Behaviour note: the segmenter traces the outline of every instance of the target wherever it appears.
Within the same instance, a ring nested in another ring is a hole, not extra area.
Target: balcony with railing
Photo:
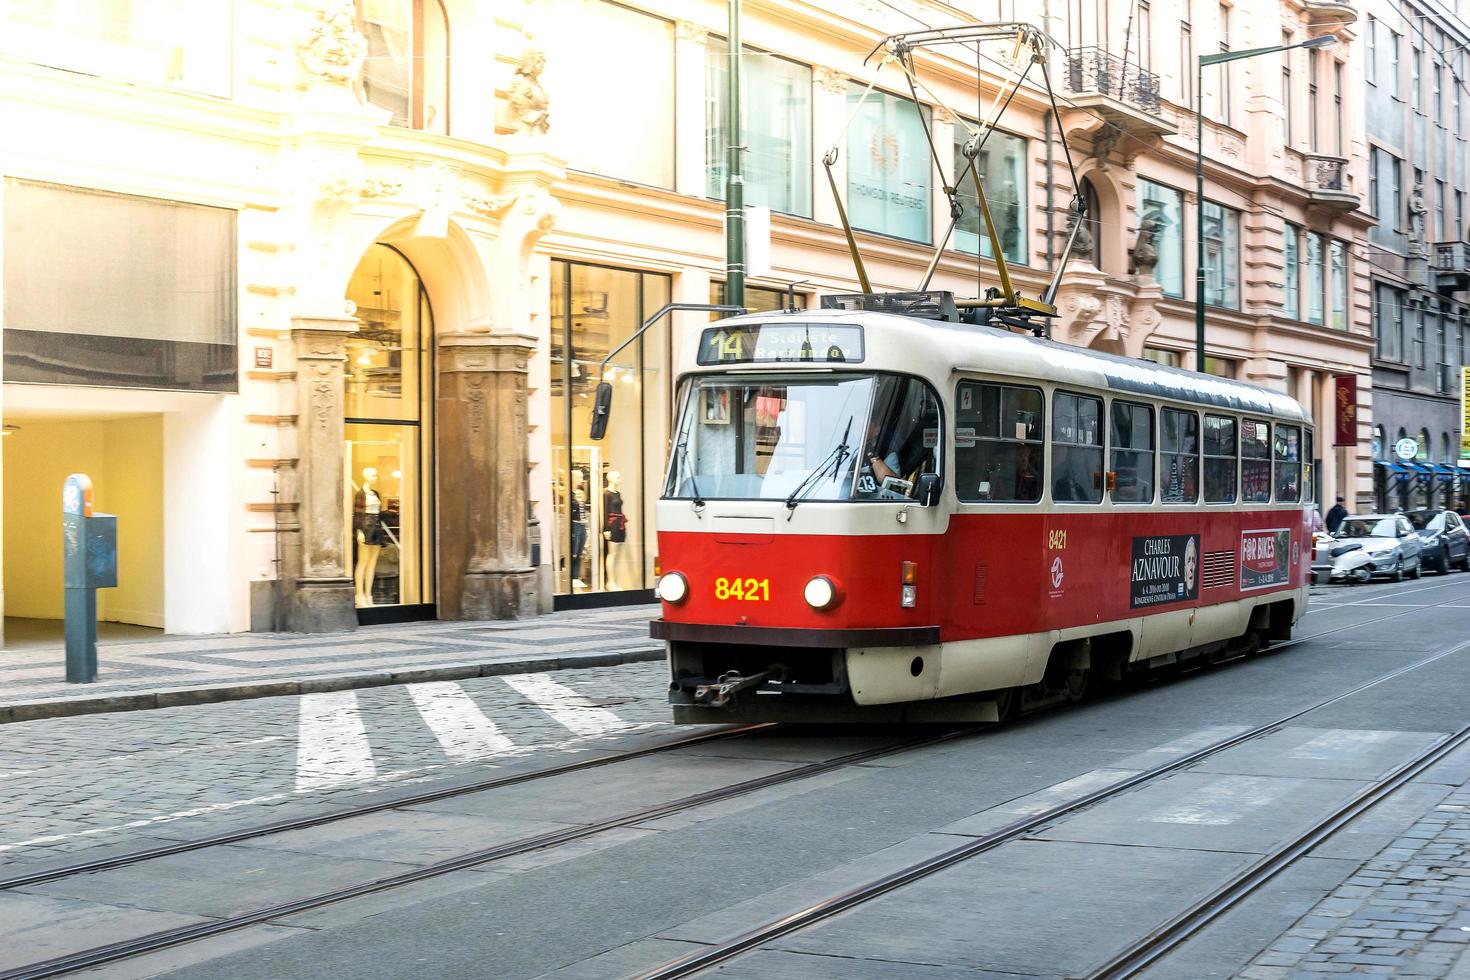
[[[1434,244],[1431,259],[1437,286],[1442,289],[1460,290],[1470,288],[1470,243],[1462,242],[1443,242]]]
[[[1079,107],[1094,109],[1110,122],[1135,135],[1171,135],[1178,129],[1164,114],[1159,76],[1096,46],[1069,49],[1067,64],[1067,83],[1072,102]]]
[[[1354,24],[1358,18],[1358,12],[1355,4],[1346,0],[1305,0],[1303,7],[1307,18],[1307,23],[1310,28],[1340,26],[1344,24]]]
[[[1307,188],[1313,203],[1344,212],[1356,211],[1361,205],[1360,196],[1349,186],[1347,170],[1349,162],[1346,158],[1332,155],[1304,153],[1304,174]]]

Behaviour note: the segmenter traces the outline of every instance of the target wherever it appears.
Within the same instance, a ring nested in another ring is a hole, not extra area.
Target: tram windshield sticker
[[[1291,567],[1289,563],[1291,534],[1289,529],[1259,529],[1241,531],[1240,590],[1247,591],[1288,583],[1290,578]]]
[[[1133,537],[1132,544],[1130,607],[1135,608],[1192,600],[1198,596],[1199,535],[1169,535],[1163,536]]]
[[[700,365],[795,362],[826,363],[861,363],[864,357],[862,326],[819,323],[712,325],[702,332],[697,361]]]

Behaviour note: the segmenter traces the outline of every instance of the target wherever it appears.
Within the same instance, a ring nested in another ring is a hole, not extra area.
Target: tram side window
[[[1098,503],[1102,500],[1103,467],[1102,399],[1057,391],[1053,398],[1052,444],[1053,500],[1060,502]]]
[[[1114,502],[1151,503],[1154,497],[1154,452],[1153,409],[1149,406],[1129,402],[1113,401],[1112,406],[1111,470],[1115,473],[1115,485],[1110,496]]]
[[[967,502],[1036,502],[1041,499],[1044,410],[1042,393],[1038,389],[976,382],[961,382],[957,387],[955,488],[958,499]]]
[[[1204,483],[1205,499],[1207,503],[1232,503],[1236,501],[1237,443],[1237,424],[1234,418],[1207,414],[1204,418]]]
[[[1311,503],[1315,498],[1314,469],[1314,432],[1310,429],[1303,429],[1302,469],[1302,501]]]
[[[1245,503],[1265,503],[1271,500],[1271,447],[1269,423],[1245,418],[1241,423],[1241,496]]]
[[[1161,500],[1166,503],[1194,503],[1198,498],[1199,465],[1200,461],[1199,418],[1195,412],[1164,408],[1160,412],[1161,474]]]
[[[1301,457],[1300,428],[1296,426],[1278,425],[1276,429],[1273,455],[1275,460],[1274,469],[1275,499],[1280,502],[1293,502],[1299,500],[1301,495]]]

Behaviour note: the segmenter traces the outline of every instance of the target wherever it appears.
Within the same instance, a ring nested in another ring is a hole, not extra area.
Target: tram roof
[[[1298,402],[1283,393],[1249,383],[1066,344],[995,328],[865,311],[805,310],[749,314],[730,319],[734,323],[841,322],[866,326],[865,345],[878,357],[868,357],[865,367],[899,368],[887,354],[900,350],[917,364],[926,363],[932,368],[947,366],[950,373],[972,371],[1079,385],[1248,413],[1266,414],[1292,420],[1311,421]],[[928,344],[935,356],[926,358],[917,344]],[[766,368],[791,365],[763,364]]]

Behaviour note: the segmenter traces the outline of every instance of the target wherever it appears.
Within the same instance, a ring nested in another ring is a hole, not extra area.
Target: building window
[[[1052,463],[1054,476],[1053,499],[1059,502],[1099,503],[1102,499],[1103,465],[1102,401],[1098,398],[1061,392],[1053,396]]]
[[[746,48],[742,79],[744,159],[745,200],[748,205],[769,207],[774,211],[808,217],[812,216],[811,149],[811,68],[778,57]],[[724,199],[728,166],[728,130],[727,126],[729,50],[726,39],[711,37],[707,49],[706,154],[709,197]]]
[[[1199,429],[1199,417],[1195,412],[1165,408],[1160,411],[1161,499],[1163,503],[1193,503],[1197,500],[1200,456]]]
[[[1152,71],[1151,53],[1152,41],[1151,4],[1146,0],[1139,0],[1136,8],[1138,21],[1138,62],[1145,71]]]
[[[1347,331],[1348,325],[1347,317],[1348,291],[1347,252],[1345,243],[1339,240],[1332,239],[1329,246],[1329,259],[1331,282],[1331,318],[1330,325],[1335,329]]]
[[[1148,503],[1153,502],[1154,453],[1153,410],[1150,406],[1115,400],[1111,408],[1111,469],[1115,477],[1115,484],[1109,498],[1115,502]]]
[[[1450,231],[1448,240],[1454,242],[1464,241],[1464,216],[1465,192],[1458,189],[1455,193],[1455,225]]]
[[[14,0],[0,6],[0,50],[37,64],[106,77],[184,89],[225,97],[231,95],[233,70],[232,3],[199,3],[188,0],[151,0],[144,2],[109,0]]]
[[[1318,152],[1320,147],[1318,92],[1319,52],[1314,49],[1308,49],[1308,109],[1309,145],[1312,152]]]
[[[993,129],[984,139],[984,144],[976,159],[976,165],[1005,258],[1010,262],[1026,263],[1026,140]],[[973,181],[967,177],[956,186],[956,193],[964,212],[955,231],[954,244],[958,250],[988,258],[994,258],[991,242],[979,212]],[[969,164],[962,151],[969,134],[958,124],[954,131],[953,171],[957,180]]]
[[[1233,417],[1208,415],[1204,416],[1204,490],[1206,503],[1233,503],[1236,498],[1236,470],[1237,466],[1236,421]]]
[[[1399,158],[1389,155],[1389,212],[1391,216],[1390,230],[1397,233],[1401,227],[1404,217],[1404,208],[1402,178],[1402,162]]]
[[[1446,182],[1441,179],[1436,179],[1437,207],[1437,217],[1435,229],[1439,241],[1449,241],[1447,222],[1448,212],[1447,200],[1448,196]]]
[[[1231,125],[1230,76],[1230,64],[1220,64],[1220,84],[1217,95],[1218,113],[1219,121],[1228,126]],[[1219,51],[1224,54],[1231,50],[1230,18],[1231,8],[1222,2],[1219,6]]]
[[[1434,119],[1437,125],[1443,126],[1444,122],[1443,103],[1443,89],[1442,66],[1436,61],[1432,67],[1432,81],[1433,85],[1432,100]]]
[[[1399,34],[1389,29],[1388,34],[1388,61],[1387,76],[1390,93],[1394,98],[1399,98],[1400,46],[1401,38]]]
[[[1182,367],[1182,354],[1177,351],[1145,346],[1142,353],[1143,358],[1164,366],[1178,368]]]
[[[1306,280],[1307,306],[1307,322],[1320,325],[1324,323],[1324,292],[1325,286],[1323,240],[1321,235],[1309,230],[1306,234],[1307,275]]]
[[[357,0],[358,29],[368,43],[361,81],[365,101],[392,113],[389,124],[443,134],[448,132],[449,69],[447,16],[440,0]]]
[[[656,328],[622,350],[599,378],[598,365],[611,350],[628,339],[646,318],[669,301],[672,279],[664,275],[554,260],[551,265],[551,412],[553,504],[556,517],[550,550],[557,594],[574,594],[652,588],[656,545],[653,531],[654,507],[662,475],[670,410],[669,331]],[[588,437],[595,386],[604,378],[614,385],[618,406],[604,440],[594,441]]]
[[[1300,319],[1299,246],[1300,229],[1296,226],[1287,222],[1285,229],[1283,260],[1284,282],[1283,316],[1293,319]]]
[[[1180,57],[1181,69],[1178,74],[1181,102],[1186,105],[1191,105],[1193,100],[1192,86],[1196,71],[1191,24],[1189,20],[1181,20],[1180,33]]]
[[[344,464],[346,475],[344,510],[358,608],[430,604],[434,603],[431,500],[433,481],[431,458],[432,388],[432,315],[419,275],[399,252],[381,243],[373,245],[359,263],[349,283],[347,298],[355,303],[358,328],[347,338],[344,386]]]
[[[1287,147],[1291,147],[1294,142],[1292,105],[1294,96],[1292,81],[1292,52],[1283,50],[1282,55],[1281,82],[1281,99],[1283,116],[1285,143]],[[1290,32],[1283,32],[1282,41],[1282,46],[1288,46],[1292,43]]]
[[[1427,368],[1426,313],[1421,307],[1410,307],[1408,314],[1412,329],[1413,345],[1413,361],[1416,367],[1422,370]]]
[[[557,64],[588,66],[606,65],[609,51],[638,53],[619,60],[617,70],[599,72],[596,85],[589,85],[582,71],[548,72],[546,83],[553,114],[553,135],[561,133],[559,148],[574,169],[670,189],[674,183],[674,93],[675,23],[647,15],[605,0],[569,0],[558,10],[558,21],[568,26],[558,37]],[[607,111],[610,105],[619,107],[616,112]]]
[[[1374,16],[1369,15],[1367,19],[1367,29],[1366,34],[1367,44],[1366,79],[1369,84],[1376,84],[1378,80],[1377,64],[1378,52],[1378,22]]]
[[[1379,195],[1380,191],[1381,178],[1380,169],[1383,152],[1374,146],[1370,151],[1370,162],[1368,208],[1369,214],[1376,217],[1380,216],[1381,212]]]
[[[1272,449],[1270,434],[1270,425],[1263,421],[1246,419],[1241,422],[1241,452],[1242,500],[1247,503],[1271,501]]]
[[[1044,408],[1042,391],[1033,388],[962,381],[957,389],[956,434],[956,495],[962,502],[1039,502],[1043,477]]]
[[[1376,288],[1374,307],[1374,324],[1377,337],[1377,351],[1380,358],[1391,361],[1402,361],[1402,349],[1403,325],[1402,293],[1388,286],[1379,284]]]
[[[1416,111],[1423,113],[1423,104],[1421,99],[1422,91],[1422,50],[1416,45],[1411,45],[1411,79],[1409,91],[1409,98]]]
[[[1163,223],[1154,242],[1158,257],[1153,276],[1167,295],[1182,299],[1184,286],[1182,216],[1182,193],[1172,188],[1141,178],[1138,182],[1138,213],[1140,218],[1152,214]]]
[[[1343,115],[1343,64],[1339,61],[1333,61],[1333,105],[1335,152],[1338,156],[1342,155],[1344,150],[1343,133],[1344,126]]]
[[[744,288],[744,305],[749,313],[786,311],[794,302],[796,308],[806,308],[806,295],[800,292],[789,294],[784,290],[757,286],[747,283]],[[726,282],[716,281],[710,283],[710,303],[714,305],[723,305],[726,301]],[[719,318],[722,314],[710,314],[711,319]]]
[[[1206,356],[1203,373],[1233,379],[1238,377],[1238,362],[1230,359]]]
[[[1205,249],[1205,301],[1209,305],[1238,309],[1240,305],[1239,276],[1240,259],[1239,250],[1239,211],[1206,201],[1203,211],[1203,233]]]
[[[854,227],[924,243],[932,240],[930,212],[932,193],[932,169],[926,132],[929,109],[906,99],[873,89],[864,99],[865,87],[854,83],[849,86],[848,107],[854,114],[847,138],[847,196],[850,220]]]
[[[237,226],[235,210],[10,179],[3,182],[4,381],[133,388],[238,391]]]

